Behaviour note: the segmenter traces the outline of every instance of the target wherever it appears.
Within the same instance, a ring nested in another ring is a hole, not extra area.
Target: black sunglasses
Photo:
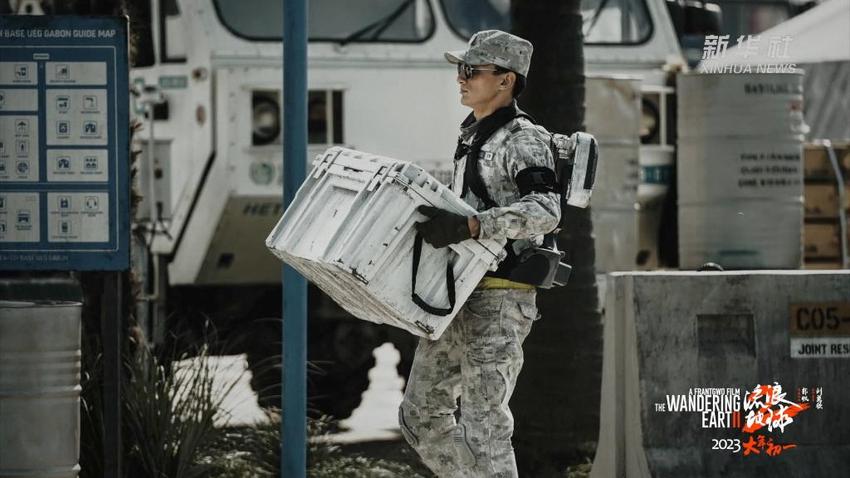
[[[476,72],[481,71],[489,71],[501,73],[508,73],[500,68],[478,68],[468,64],[464,63],[457,63],[457,72],[460,77],[465,80],[469,80],[474,76]]]

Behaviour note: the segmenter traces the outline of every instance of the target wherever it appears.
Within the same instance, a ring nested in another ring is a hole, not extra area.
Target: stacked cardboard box
[[[837,179],[826,148],[817,144],[806,144],[804,150],[804,172],[805,176],[804,201],[805,214],[804,239],[805,269],[842,269],[841,246],[841,239],[850,241],[850,237],[841,238],[840,214],[842,210],[850,217],[850,143],[832,143],[844,182],[845,196],[843,204],[841,204]]]

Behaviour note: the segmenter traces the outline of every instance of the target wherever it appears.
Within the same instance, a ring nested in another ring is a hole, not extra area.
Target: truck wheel
[[[410,334],[396,329],[390,332],[390,340],[394,347],[399,351],[400,359],[396,367],[399,376],[407,382],[412,366],[416,348],[419,342],[418,338]]]
[[[361,402],[363,392],[370,386],[368,373],[375,364],[373,350],[377,344],[370,324],[352,320],[335,320],[328,323],[309,323],[308,343],[307,397],[310,416],[331,415],[338,419],[348,418]],[[246,351],[249,367],[252,373],[251,385],[258,397],[258,404],[264,408],[281,408],[281,323],[280,319],[257,319],[254,323],[246,344]]]
[[[317,321],[310,324],[308,358],[310,362],[308,369],[308,402],[313,415],[329,414],[339,419],[348,418],[361,402],[363,393],[368,389],[369,383],[368,373],[375,366],[374,348],[381,344],[379,331],[374,325],[353,319],[340,319],[323,322]]]
[[[282,322],[279,318],[255,319],[245,342],[245,351],[249,368],[251,372],[251,387],[257,395],[258,403],[263,409],[281,408],[281,386],[282,368],[281,327]]]
[[[375,358],[371,358],[354,367],[339,365],[317,365],[323,369],[312,374],[308,372],[308,403],[310,415],[330,415],[338,419],[348,418],[360,404],[362,400],[362,394],[368,389],[369,383],[368,371],[375,365]]]

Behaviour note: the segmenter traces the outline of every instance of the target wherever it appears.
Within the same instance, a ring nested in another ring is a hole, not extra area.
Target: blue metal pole
[[[306,474],[306,405],[307,287],[306,280],[290,267],[285,265],[282,272],[283,288],[283,327],[282,414],[281,433],[282,459],[281,478],[304,478]],[[283,5],[283,208],[289,207],[306,175],[307,143],[307,9],[306,0],[284,0]]]

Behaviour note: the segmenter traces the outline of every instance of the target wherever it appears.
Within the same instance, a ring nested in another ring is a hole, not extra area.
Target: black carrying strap
[[[414,303],[427,312],[434,315],[445,316],[449,315],[454,309],[456,301],[455,290],[455,281],[451,261],[447,261],[446,278],[446,283],[448,292],[449,308],[437,308],[425,302],[416,292],[416,284],[421,255],[423,239],[418,232],[415,237],[413,250],[412,273],[412,292],[411,296]]]
[[[481,119],[476,131],[474,140],[468,148],[459,140],[455,156],[456,160],[465,153],[466,157],[465,164],[463,186],[460,197],[464,197],[470,190],[484,203],[487,209],[499,206],[490,196],[478,169],[478,159],[482,147],[496,131],[517,117],[524,117],[534,122],[533,118],[519,109],[513,102],[511,105],[501,108],[485,118]],[[463,124],[468,124],[472,118],[468,117]]]
[[[485,204],[485,210],[499,206],[488,193],[482,177],[478,168],[478,160],[482,146],[486,143],[495,132],[517,117],[524,117],[533,123],[537,123],[532,117],[518,108],[515,102],[510,105],[497,110],[492,114],[482,119],[475,134],[475,139],[468,148],[459,138],[455,159],[460,159],[465,153],[466,157],[463,186],[461,198],[470,190]],[[499,265],[496,271],[488,271],[485,275],[490,277],[509,278],[511,271],[519,264],[519,259],[513,249],[514,240],[508,239],[505,248],[507,255]],[[470,114],[461,126],[467,126],[474,121],[474,117]]]

